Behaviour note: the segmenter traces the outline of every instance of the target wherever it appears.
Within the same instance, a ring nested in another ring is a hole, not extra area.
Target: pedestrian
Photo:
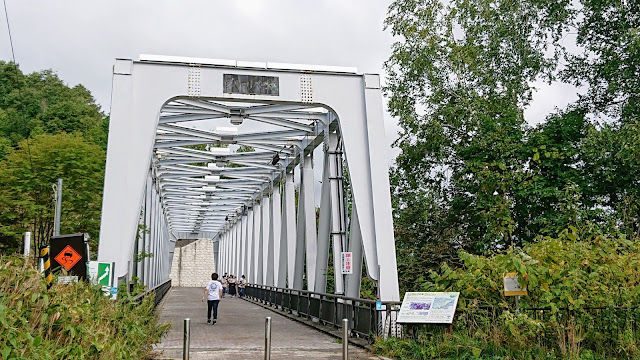
[[[227,292],[228,282],[228,278],[225,272],[225,277],[224,275],[221,282],[222,286],[222,292],[223,290],[222,297],[224,298]]]
[[[215,325],[217,320],[217,312],[220,299],[223,294],[222,285],[218,279],[218,274],[214,272],[211,276],[211,280],[206,287],[203,294],[202,302],[204,302],[206,296],[207,302],[207,323]],[[213,312],[213,319],[212,316],[212,310]]]
[[[245,275],[242,275],[241,278],[238,283],[239,297],[242,298],[244,297],[245,293],[245,288],[247,283]]]
[[[232,298],[235,298],[237,293],[237,285],[236,280],[234,275],[230,275],[228,281],[228,286],[229,296],[230,294]]]

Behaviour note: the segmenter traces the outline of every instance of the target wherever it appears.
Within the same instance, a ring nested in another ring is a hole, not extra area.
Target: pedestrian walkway
[[[155,349],[161,353],[160,359],[182,359],[183,333],[183,318],[191,318],[191,337],[190,360],[219,359],[259,360],[264,358],[264,323],[267,316],[272,317],[272,359],[341,359],[342,345],[334,338],[269,310],[244,300],[227,296],[220,303],[218,313],[218,324],[209,326],[206,321],[206,302],[201,302],[203,288],[182,288],[176,287],[171,289],[161,304],[159,311],[159,322],[171,322],[173,328]],[[350,360],[379,359],[363,349],[350,346],[349,350]]]

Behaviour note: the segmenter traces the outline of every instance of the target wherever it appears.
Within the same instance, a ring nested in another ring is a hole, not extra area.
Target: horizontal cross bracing
[[[336,117],[325,109],[314,106],[278,104],[258,104],[242,102],[226,102],[201,99],[177,99],[168,103],[162,108],[157,129],[152,163],[162,204],[170,231],[195,234],[204,232],[219,233],[235,223],[244,212],[253,207],[254,201],[269,189],[274,180],[282,179],[286,170],[297,164],[302,153],[307,154],[322,142],[325,132]]]

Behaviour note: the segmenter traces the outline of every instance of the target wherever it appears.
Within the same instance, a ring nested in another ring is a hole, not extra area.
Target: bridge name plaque
[[[270,76],[237,75],[235,74],[223,74],[223,93],[236,94],[259,95],[264,95],[279,96],[279,78]]]

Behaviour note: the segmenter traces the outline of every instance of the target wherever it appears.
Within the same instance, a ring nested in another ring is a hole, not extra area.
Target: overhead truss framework
[[[380,300],[399,300],[398,284],[379,80],[377,75],[360,75],[348,68],[241,62],[237,61],[165,57],[143,55],[140,60],[118,59],[114,67],[111,115],[98,260],[115,262],[118,278],[138,276],[150,287],[168,279],[176,239],[213,239],[216,271],[247,275],[249,282],[324,292],[326,288],[329,251],[337,260],[347,250],[353,254],[353,274],[343,275],[337,270],[334,279],[336,292],[358,298],[364,259],[368,276],[377,282]],[[349,174],[349,187],[345,189],[343,176]]]

